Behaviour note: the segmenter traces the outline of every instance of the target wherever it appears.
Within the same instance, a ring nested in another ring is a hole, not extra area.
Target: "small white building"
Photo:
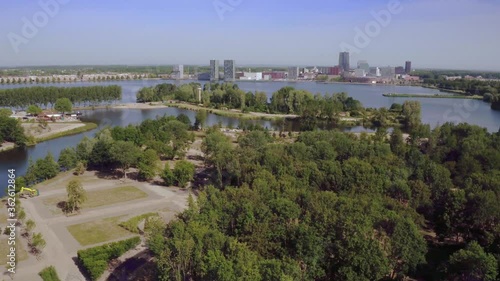
[[[243,76],[239,78],[241,79],[239,80],[254,80],[256,81],[263,80],[263,77],[262,72],[243,72]]]

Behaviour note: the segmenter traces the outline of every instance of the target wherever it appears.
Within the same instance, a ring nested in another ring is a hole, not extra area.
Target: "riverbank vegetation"
[[[374,127],[405,126],[405,124],[400,122],[405,120],[404,111],[392,110],[403,106],[395,104],[391,109],[378,109],[364,108],[362,104],[345,93],[330,94],[324,95],[318,94],[314,95],[308,91],[295,89],[291,87],[285,87],[273,93],[269,101],[265,92],[245,92],[239,89],[237,85],[228,83],[218,84],[219,83],[205,84],[202,89],[200,84],[194,83],[178,86],[171,84],[162,84],[152,87],[143,88],[137,94],[137,102],[158,102],[172,100],[182,101],[186,103],[170,103],[169,105],[181,108],[195,110],[207,110],[212,113],[224,116],[246,119],[257,119],[274,120],[286,118],[299,118],[301,123],[301,130],[313,130],[317,128],[319,123],[324,122],[335,124],[365,125]]]
[[[53,107],[58,99],[67,98],[75,105],[83,106],[92,104],[96,104],[115,101],[121,99],[122,94],[122,90],[120,86],[110,85],[112,86],[69,87],[33,87],[6,89],[0,89],[0,106],[15,108],[26,108],[31,105],[47,108],[49,105]]]
[[[500,73],[478,73],[463,71],[420,71],[415,74],[419,76],[423,79],[423,86],[427,87],[436,88],[441,90],[468,96],[481,96],[485,102],[491,103],[492,110],[500,110],[500,80]],[[466,76],[464,75],[481,76],[486,79],[494,79],[492,80],[466,79],[465,78],[448,80],[443,76]]]
[[[415,98],[434,98],[455,99],[472,99],[483,100],[482,96],[475,95],[471,96],[459,95],[443,95],[437,94],[433,95],[421,94],[408,94],[390,93],[386,93],[388,94],[383,94],[384,97],[394,97]]]
[[[188,146],[194,139],[194,134],[189,130],[193,128],[188,118],[181,116],[176,118],[164,116],[153,120],[147,120],[139,125],[134,126],[107,128],[97,133],[94,139],[85,137],[75,148],[68,148],[62,151],[57,163],[49,152],[45,158],[30,161],[25,177],[18,177],[17,181],[28,187],[55,177],[59,171],[64,171],[76,168],[83,170],[88,168],[107,173],[119,171],[124,178],[129,168],[137,168],[137,179],[144,180],[151,180],[160,173],[159,160],[170,160],[176,157],[183,158]],[[181,173],[176,182],[185,183],[185,174]]]

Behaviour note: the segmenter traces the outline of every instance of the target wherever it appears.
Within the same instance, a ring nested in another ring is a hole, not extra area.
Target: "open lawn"
[[[8,241],[7,236],[2,234],[2,236],[0,239],[0,264],[1,266],[5,265],[8,261],[8,257],[7,256],[9,253],[9,248],[14,246],[8,245]],[[19,262],[27,259],[28,255],[21,242],[20,239],[16,239],[16,262]]]
[[[85,223],[67,226],[68,230],[72,235],[82,246],[86,246],[109,241],[118,239],[125,238],[132,236],[132,233],[119,226],[119,223],[123,220],[124,216],[120,216],[116,217],[113,217],[101,219]]]
[[[135,187],[131,186],[124,186],[115,188],[103,190],[99,190],[87,192],[87,201],[83,204],[82,209],[86,209],[99,207],[138,199],[148,197],[147,193]],[[44,199],[43,202],[49,209],[53,214],[62,213],[62,209],[57,206],[60,202],[65,202],[67,199],[66,195],[57,195],[59,196],[54,196]]]

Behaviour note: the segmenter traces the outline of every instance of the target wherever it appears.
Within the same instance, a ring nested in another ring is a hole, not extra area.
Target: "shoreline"
[[[153,102],[148,103],[126,103],[122,104],[101,106],[85,107],[79,107],[74,110],[84,110],[107,109],[149,109],[170,108],[168,107],[183,109],[187,110],[198,111],[203,110],[208,112],[219,116],[230,117],[246,120],[260,120],[273,121],[285,119],[294,119],[299,117],[298,115],[288,114],[273,114],[256,112],[252,112],[244,113],[240,110],[226,110],[204,107],[192,104],[184,103],[171,103]]]
[[[39,137],[35,137],[36,143],[35,145],[39,143],[58,138],[78,134],[92,130],[98,127],[99,126],[95,123],[89,122],[81,122],[81,126],[80,126],[73,128],[57,131],[52,134],[46,135],[48,136]]]
[[[243,120],[253,120],[276,121],[284,120],[286,119],[291,120],[300,118],[300,115],[288,114],[275,114],[259,112],[248,112],[244,113],[240,110],[236,109],[223,110],[223,109],[210,108],[188,103],[174,103],[152,102],[147,103],[127,103],[109,106],[81,107],[77,109],[82,110],[109,109],[126,109],[124,110],[135,109],[146,110],[151,109],[172,108],[176,108],[193,111],[204,111],[215,115]],[[339,120],[350,125],[355,125],[363,120],[363,118],[345,117],[339,117]]]
[[[231,110],[225,110],[212,108],[208,108],[195,105],[191,104],[181,103],[171,103],[166,107],[174,107],[182,109],[189,110],[198,111],[203,110],[216,115],[227,117],[231,117],[246,120],[257,120],[274,121],[286,119],[295,119],[299,117],[298,115],[288,114],[273,114],[257,112],[250,112],[244,113],[240,110],[233,109]]]
[[[80,125],[80,126],[57,130],[53,132],[42,134],[43,135],[38,137],[31,135],[27,135],[28,138],[33,137],[35,141],[32,143],[27,143],[25,147],[31,147],[35,146],[40,143],[51,140],[72,135],[83,133],[94,129],[98,127],[97,123],[87,122],[73,123],[75,122],[71,123],[72,124],[76,124]],[[13,143],[7,142],[2,144],[0,148],[0,153],[12,150],[18,147]],[[28,122],[23,124],[29,124]]]
[[[4,144],[3,142],[1,147],[0,145],[0,153],[8,151],[14,149],[16,147],[14,143],[9,142],[5,142]]]
[[[441,95],[437,94],[433,95],[419,94],[405,94],[391,93],[387,93],[382,95],[385,97],[390,97],[411,98],[430,98],[451,99],[468,99],[479,100],[483,100],[483,96],[474,96],[456,95],[458,94],[452,95]]]

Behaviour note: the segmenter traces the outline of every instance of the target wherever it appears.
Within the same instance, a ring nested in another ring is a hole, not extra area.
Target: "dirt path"
[[[38,273],[45,267],[53,265],[56,269],[60,277],[64,280],[69,280],[65,277],[72,276],[74,281],[79,280],[84,281],[85,279],[78,268],[75,264],[71,256],[68,255],[64,245],[65,241],[61,241],[57,235],[44,219],[43,219],[38,215],[35,205],[29,200],[27,200],[22,203],[26,212],[37,224],[35,231],[42,233],[43,236],[46,242],[46,246],[44,249],[40,260],[35,264],[25,268],[17,273],[14,280],[42,280],[38,277]]]
[[[82,182],[86,191],[111,189],[121,186],[133,186],[147,193],[148,197],[121,203],[84,210],[79,215],[68,217],[61,214],[52,214],[43,203],[44,199],[66,193],[65,184],[73,175],[65,174],[49,183],[37,187],[40,191],[40,196],[21,201],[28,218],[32,219],[37,223],[34,232],[41,232],[47,243],[40,260],[36,260],[33,256],[19,265],[20,270],[16,274],[13,280],[28,281],[34,281],[41,280],[38,274],[43,268],[51,265],[55,267],[60,278],[65,281],[84,281],[85,279],[75,263],[77,251],[81,249],[111,242],[109,241],[85,247],[81,246],[67,230],[67,226],[115,216],[136,216],[144,213],[158,211],[168,208],[168,217],[175,218],[174,214],[183,210],[187,207],[187,199],[189,191],[158,186],[147,183],[141,183],[129,180],[125,182],[118,180],[92,179],[90,183]],[[116,239],[121,240],[127,237]]]

